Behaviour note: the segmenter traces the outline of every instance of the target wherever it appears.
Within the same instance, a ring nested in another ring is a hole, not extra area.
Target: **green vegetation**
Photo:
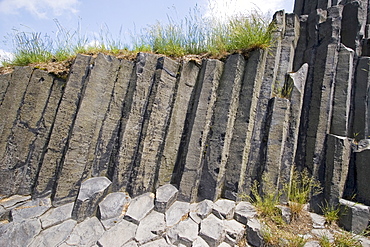
[[[202,55],[210,57],[222,57],[230,53],[237,52],[246,53],[251,50],[259,48],[268,48],[272,41],[271,35],[275,25],[269,23],[268,19],[261,14],[237,15],[221,20],[203,16],[198,8],[194,8],[185,19],[176,22],[169,18],[169,24],[164,25],[159,23],[149,26],[138,34],[131,35],[132,48],[122,42],[120,37],[113,38],[107,26],[100,29],[99,36],[90,41],[86,35],[81,34],[80,24],[76,30],[67,30],[56,20],[57,29],[55,38],[36,32],[28,32],[15,30],[6,38],[12,42],[14,58],[10,61],[4,61],[4,66],[17,65],[26,65],[34,63],[40,63],[64,61],[74,57],[77,53],[94,54],[101,52],[109,54],[131,56],[140,51],[157,53],[173,57],[180,57],[190,54]]]

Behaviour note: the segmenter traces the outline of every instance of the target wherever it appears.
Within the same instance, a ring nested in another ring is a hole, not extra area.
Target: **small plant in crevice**
[[[334,238],[333,245],[331,246],[342,247],[361,247],[363,246],[360,240],[359,241],[359,237],[349,232],[343,231],[342,231],[334,234]]]
[[[294,166],[292,169],[290,182],[286,188],[289,202],[289,206],[291,210],[293,217],[298,217],[300,213],[308,202],[311,196],[317,195],[323,191],[320,184],[315,178],[311,176],[306,169],[299,173]]]
[[[339,207],[328,203],[329,202],[325,202],[325,204],[320,206],[321,212],[322,210],[323,215],[325,218],[327,223],[331,225],[337,222],[339,219],[341,211]]]

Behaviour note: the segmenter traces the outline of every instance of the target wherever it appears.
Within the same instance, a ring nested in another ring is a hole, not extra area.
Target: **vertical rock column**
[[[370,98],[369,99],[370,79],[370,57],[361,57],[358,61],[355,77],[355,84],[354,88],[355,92],[354,101],[354,108],[353,133],[348,133],[352,136],[358,140],[363,139],[367,139],[370,134],[369,130],[370,120],[370,111],[369,106],[370,106],[369,102]]]
[[[75,122],[69,143],[68,149],[66,152],[58,180],[53,202],[56,205],[70,202],[75,200],[82,181],[89,177],[91,173],[91,167],[94,159],[95,151],[99,137],[99,133],[103,123],[106,112],[107,112],[120,64],[117,58],[99,54],[95,61],[89,77],[87,84]]]
[[[245,174],[246,165],[244,161],[243,163],[245,148],[249,150],[250,140],[254,123],[258,98],[260,93],[261,86],[265,65],[267,52],[263,50],[256,50],[251,54],[246,63],[246,66],[244,74],[244,79],[241,87],[241,91],[239,97],[239,104],[233,129],[233,134],[229,150],[229,156],[225,165],[225,172],[224,177],[219,179],[217,187],[222,188],[223,192],[222,196],[228,199],[236,200],[238,195],[238,187],[240,176]]]
[[[284,33],[285,23],[284,19],[285,17],[284,11],[277,11],[274,16],[274,21],[277,26],[277,30],[273,34],[273,38],[275,41],[270,48],[266,58],[264,73],[258,98],[253,129],[249,140],[246,140],[246,143],[244,156],[246,157],[243,161],[243,167],[246,166],[245,172],[240,175],[240,181],[238,189],[239,193],[248,195],[250,191],[250,187],[254,180],[258,179],[261,175],[262,169],[261,162],[263,158],[263,149],[267,142],[263,138],[266,133],[265,123],[266,125],[268,104],[273,92],[273,87],[277,74],[278,64],[280,60],[281,44],[281,39]]]
[[[150,192],[154,191],[155,183],[158,178],[159,169],[159,161],[162,154],[168,124],[173,104],[173,97],[177,81],[177,75],[179,68],[179,64],[169,58],[164,57],[158,59],[157,69],[155,73],[154,83],[156,86],[153,91],[152,89],[150,102],[151,106],[147,110],[146,114],[148,118],[142,133],[141,132],[142,138],[140,148],[135,159],[134,169],[131,175],[128,190],[132,195],[138,195],[146,192]]]
[[[280,177],[282,159],[287,139],[288,124],[290,112],[290,104],[289,100],[275,97],[270,100],[269,115],[266,137],[267,140],[266,149],[264,152],[265,158],[265,164],[262,183],[264,192],[271,192],[278,189]]]
[[[87,56],[78,55],[75,60],[71,68],[68,80],[67,80],[62,98],[55,119],[49,142],[40,168],[38,174],[38,178],[35,185],[34,196],[41,197],[49,195],[52,191],[55,185],[56,179],[60,170],[68,144],[70,136],[79,107],[84,90],[86,79],[89,72],[89,65],[91,57]]]
[[[359,149],[355,151],[355,157],[356,185],[357,189],[356,194],[356,201],[367,205],[370,205],[370,193],[369,186],[370,168],[369,164],[370,156],[370,140],[361,140],[360,143],[362,144],[360,148]]]
[[[332,135],[328,135],[327,145],[325,177],[324,194],[326,202],[331,206],[335,206],[339,204],[339,199],[341,199],[344,191],[348,173],[351,153],[351,142],[348,138]]]
[[[31,194],[32,188],[36,178],[38,169],[46,147],[51,129],[54,122],[55,114],[58,108],[59,102],[62,95],[62,85],[45,71],[38,70],[34,70],[28,84],[21,103],[19,106],[17,117],[11,130],[6,149],[5,154],[2,160],[5,163],[8,170],[8,176],[2,177],[3,181],[8,181],[8,183],[3,183],[12,194]]]
[[[217,100],[216,100],[209,138],[207,145],[199,187],[198,194],[198,199],[201,200],[205,199],[216,200],[221,194],[221,180],[224,180],[226,163],[229,156],[229,148],[231,144],[231,140],[233,133],[235,118],[239,102],[239,96],[245,68],[245,60],[243,56],[239,54],[231,56],[226,60],[223,73],[221,77],[218,89]]]
[[[0,108],[2,104],[10,82],[12,74],[10,73],[6,74],[4,74],[0,75]]]
[[[130,110],[125,114],[123,122],[121,124],[122,135],[120,136],[119,145],[117,152],[116,163],[113,173],[113,191],[125,190],[128,185],[134,165],[135,158],[137,154],[142,135],[144,119],[149,117],[145,115],[149,103],[149,99],[151,91],[154,86],[154,75],[157,65],[158,56],[153,54],[143,53],[139,53],[136,60],[132,81],[133,85],[132,100],[132,104]]]
[[[174,171],[177,158],[179,154],[182,136],[185,127],[188,108],[191,104],[191,97],[195,91],[195,87],[198,76],[200,70],[199,65],[197,65],[195,61],[184,61],[182,65],[176,96],[173,107],[164,147],[163,153],[160,162],[157,186],[163,185],[171,182],[172,175]]]
[[[206,151],[206,144],[212,118],[217,94],[217,90],[223,69],[223,65],[222,61],[210,59],[211,60],[204,60],[202,66],[199,78],[199,88],[195,97],[193,109],[191,113],[193,118],[190,122],[189,132],[184,155],[181,159],[176,172],[180,176],[173,178],[174,182],[179,184],[179,194],[178,199],[186,201],[193,201],[197,200],[198,188],[201,176],[204,155]]]

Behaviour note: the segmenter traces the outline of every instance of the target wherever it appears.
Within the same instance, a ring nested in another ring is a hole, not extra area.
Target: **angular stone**
[[[2,104],[8,87],[10,83],[11,77],[12,74],[10,73],[6,74],[4,74],[0,75],[0,108]]]
[[[32,247],[37,247],[41,246],[45,247],[52,246],[57,246],[63,242],[65,240],[66,240],[71,233],[77,222],[73,220],[70,219],[58,225],[54,226],[42,231],[40,234],[35,237],[29,246]]]
[[[234,245],[231,245],[225,242],[221,243],[218,247],[230,247]]]
[[[212,213],[220,219],[222,220],[225,219],[229,219],[227,220],[233,219],[235,210],[235,202],[227,199],[219,199],[214,203]]]
[[[165,215],[167,228],[173,226],[179,222],[179,221],[183,220],[188,217],[188,215],[190,208],[190,204],[186,202],[177,201],[166,211]]]
[[[209,216],[212,212],[212,211],[214,204],[212,201],[206,199],[198,203],[191,204],[190,212],[189,215],[195,222],[199,224],[200,223],[202,219],[204,219]]]
[[[172,228],[170,228],[168,233],[167,234],[171,239],[173,244],[182,244],[185,246],[192,246],[192,243],[197,239],[198,235],[198,228],[199,228],[198,224],[194,222],[191,218],[187,218],[186,220],[181,221],[176,225]]]
[[[197,238],[193,243],[192,247],[209,247],[209,245],[207,243],[202,237],[198,236]]]
[[[171,182],[172,177],[176,162],[179,153],[182,135],[185,127],[185,123],[191,97],[194,92],[198,75],[200,70],[198,65],[195,61],[189,60],[191,61],[183,61],[181,67],[180,78],[178,82],[178,86],[177,91],[173,105],[172,113],[167,132],[164,148],[159,167],[158,185],[163,185]]]
[[[219,179],[217,187],[224,187],[224,197],[235,201],[237,198],[239,180],[246,168],[245,163],[243,166],[244,150],[249,143],[249,139],[251,134],[255,117],[257,102],[261,86],[267,52],[261,49],[251,52],[246,64],[244,72],[244,77],[239,97],[239,101],[240,103],[238,107],[235,120],[232,139],[229,150],[229,156],[226,162],[225,169],[225,174],[223,179]]]
[[[109,194],[104,198],[102,202],[99,203],[98,210],[98,215],[100,220],[105,220],[121,216],[127,209],[130,203],[131,199],[127,193],[119,192],[115,192]]]
[[[246,238],[249,244],[253,246],[263,246],[264,242],[262,234],[262,227],[258,219],[253,218],[249,220],[246,225]]]
[[[310,216],[312,220],[313,228],[316,229],[321,229],[325,228],[325,225],[326,221],[325,217],[322,216],[315,213],[310,213]]]
[[[121,246],[123,247],[137,247],[138,246],[136,242],[135,241],[131,241],[123,245]]]
[[[225,168],[228,156],[232,138],[235,120],[239,103],[239,96],[245,68],[245,58],[240,54],[236,54],[228,57],[225,63],[223,72],[219,84],[217,92],[217,97],[214,108],[214,113],[211,124],[212,128],[207,144],[207,148],[205,150],[206,154],[204,158],[202,172],[199,185],[198,194],[198,200],[208,199],[211,200],[215,200],[221,196],[222,187],[221,187],[225,178]]]
[[[283,205],[277,205],[276,207],[280,210],[282,218],[283,219],[285,223],[290,224],[292,219],[292,213],[290,207]]]
[[[4,198],[0,200],[0,205],[6,209],[11,208],[18,205],[23,204],[30,199],[31,199],[31,196],[14,195],[7,198]]]
[[[243,224],[247,224],[248,220],[249,220],[255,217],[257,214],[256,208],[249,202],[243,201],[242,201],[238,203],[235,209],[234,218],[234,219]]]
[[[344,190],[346,185],[347,177],[349,170],[349,166],[351,154],[351,142],[348,138],[332,135],[327,135],[326,159],[325,178],[325,182],[324,193],[325,199],[329,205],[335,206],[339,204],[339,199],[343,197]]]
[[[225,238],[225,231],[223,221],[219,219],[215,216],[212,214],[205,219],[201,222],[200,227],[199,236],[203,238],[208,244],[210,246],[217,246],[223,242]]]
[[[139,244],[144,244],[151,241],[161,238],[161,236],[165,230],[166,225],[165,221],[165,217],[164,214],[154,211],[150,212],[146,217],[141,220],[138,226],[135,237],[135,240],[139,242]]]
[[[73,230],[70,234],[68,238],[65,242],[67,244],[71,246],[93,246],[102,235],[104,233],[104,229],[102,225],[99,220],[95,217],[91,217],[93,218],[88,218],[82,222],[76,225]]]
[[[36,199],[24,204],[21,206],[11,210],[11,216],[14,222],[20,222],[26,219],[36,218],[44,213],[51,207],[51,203],[50,198],[39,198],[41,199]]]
[[[118,59],[107,55],[99,54],[94,63],[93,68],[90,73],[86,84],[85,89],[75,120],[64,159],[60,172],[53,201],[53,205],[64,204],[75,200],[78,194],[79,188],[82,182],[90,177],[93,160],[95,156],[95,151],[100,135],[100,129],[102,128],[106,113],[109,107],[111,97],[117,77],[120,64]]]
[[[155,209],[157,211],[163,213],[172,205],[177,198],[178,191],[177,188],[170,184],[168,184],[160,187],[156,190]]]
[[[121,222],[104,233],[101,238],[97,242],[99,246],[104,247],[106,247],[117,246],[118,243],[121,246],[130,241],[134,239],[137,228],[137,225],[128,221],[124,220],[121,221]]]
[[[245,231],[245,226],[242,224],[234,220],[224,220],[224,225],[226,233],[225,242],[232,246],[234,246],[238,244],[244,235]]]
[[[199,86],[194,97],[194,102],[197,102],[192,109],[191,112],[192,119],[189,119],[189,123],[192,123],[185,141],[186,145],[183,150],[181,160],[175,170],[174,173],[173,181],[179,184],[179,199],[185,201],[189,201],[193,202],[197,200],[198,190],[198,186],[200,181],[203,162],[203,157],[206,150],[206,144],[207,138],[210,128],[214,106],[216,99],[219,82],[223,68],[223,63],[218,60],[210,59],[203,61],[202,66],[197,83]]]
[[[108,189],[111,184],[111,182],[108,178],[104,177],[95,177],[87,180],[82,183],[80,189],[79,193],[72,212],[72,218],[77,220],[79,222],[83,220],[87,217],[95,216],[98,205],[106,194]]]
[[[135,198],[131,200],[131,202],[124,217],[124,219],[125,219],[138,225],[140,221],[154,209],[154,194],[148,192]]]
[[[91,57],[78,54],[70,70],[69,77],[65,85],[64,92],[55,119],[53,128],[38,177],[34,194],[39,197],[43,197],[50,194],[54,188],[56,177],[55,171],[59,171],[61,167],[61,163],[65,155],[67,144],[70,138],[70,133],[74,126],[74,122],[83,93],[82,93],[86,85],[87,76],[89,72],[89,68]]]
[[[339,221],[339,225],[340,225],[346,230],[352,232],[356,234],[359,234],[366,230],[367,227],[370,219],[370,211],[368,206],[363,205],[353,202],[342,199],[339,200],[340,208],[342,213],[340,218]]]
[[[165,239],[161,238],[163,239],[161,239],[147,243],[143,245],[140,246],[145,247],[160,247],[158,246],[164,247],[168,247],[172,246],[168,244]]]
[[[74,203],[69,203],[62,206],[55,208],[53,208],[48,211],[40,217],[39,218],[41,222],[42,228],[45,229],[51,226],[59,224],[71,218],[73,209]]]
[[[335,78],[335,85],[333,103],[333,110],[330,131],[330,133],[335,135],[342,136],[347,136],[352,134],[349,132],[351,101],[351,97],[353,85],[352,86],[354,63],[354,51],[348,48],[341,44],[338,56],[338,61]]]
[[[26,220],[22,222],[12,222],[2,226],[0,226],[0,241],[1,245],[6,246],[28,246],[34,238],[38,235],[41,230],[41,225],[38,219],[32,219],[30,220]]]
[[[135,159],[137,153],[140,146],[139,144],[143,137],[141,136],[146,112],[149,101],[151,90],[154,86],[153,76],[154,76],[159,56],[153,54],[143,53],[139,53],[136,58],[135,65],[133,72],[133,76],[130,82],[133,86],[132,92],[130,92],[131,96],[132,106],[123,113],[125,113],[120,127],[122,132],[119,142],[119,147],[117,151],[116,164],[113,175],[113,191],[120,191],[122,187],[125,191],[130,182],[131,174],[133,171]]]

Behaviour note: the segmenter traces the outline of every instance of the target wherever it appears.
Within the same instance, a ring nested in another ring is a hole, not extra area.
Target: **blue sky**
[[[91,37],[98,36],[101,31],[107,31],[107,27],[111,35],[118,37],[121,29],[121,38],[129,36],[136,31],[137,33],[148,25],[154,24],[158,21],[164,24],[168,19],[167,15],[175,19],[182,19],[197,5],[204,15],[217,15],[222,16],[237,12],[252,11],[256,9],[273,14],[277,10],[284,9],[288,12],[292,12],[294,0],[270,0],[266,1],[260,0],[180,0],[101,0],[0,0],[0,59],[3,58],[5,53],[12,52],[11,40],[7,34],[12,33],[14,29],[21,31],[39,32],[51,36],[55,36],[57,29],[55,18],[66,30],[76,30],[80,24],[82,34],[86,34]],[[125,42],[129,42],[128,38]]]

